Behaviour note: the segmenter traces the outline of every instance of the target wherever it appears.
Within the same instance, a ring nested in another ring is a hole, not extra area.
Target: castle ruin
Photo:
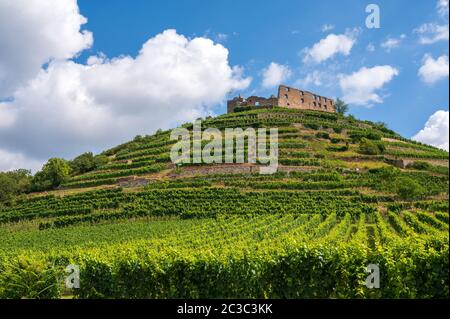
[[[271,97],[267,98],[256,96],[251,96],[246,99],[240,96],[239,96],[227,101],[227,112],[230,113],[234,112],[236,108],[243,108],[248,107],[253,109],[258,108],[285,107],[295,109],[315,110],[329,112],[336,112],[334,102],[334,100],[326,97],[320,96],[316,94],[284,85],[280,85],[278,89],[278,95],[276,98],[273,94]]]

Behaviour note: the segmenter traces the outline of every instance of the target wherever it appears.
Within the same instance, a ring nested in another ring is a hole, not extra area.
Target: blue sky
[[[66,0],[14,1],[0,0],[0,171],[26,167],[36,171],[50,157],[72,158],[86,151],[99,152],[140,135],[151,134],[160,128],[168,129],[201,116],[226,113],[226,99],[238,94],[268,96],[276,93],[277,85],[281,83],[312,91],[328,97],[344,99],[350,106],[350,113],[363,120],[382,121],[403,136],[449,150],[448,82],[449,78],[448,46],[449,36],[448,0],[390,0],[375,2],[380,12],[380,28],[367,28],[366,23],[368,1],[345,0],[289,1],[247,1],[199,0],[184,1]]]
[[[107,6],[98,1],[79,0],[80,12],[89,19],[85,27],[95,34],[94,46],[82,55],[80,60],[100,50],[108,56],[117,56],[123,54],[136,55],[145,40],[166,29],[173,28],[179,33],[190,37],[205,36],[222,43],[229,51],[230,65],[242,65],[245,69],[245,74],[253,77],[252,85],[242,93],[267,95],[275,92],[275,88],[265,89],[261,87],[261,70],[273,61],[290,67],[294,73],[285,83],[292,84],[306,72],[316,70],[326,70],[327,66],[338,64],[338,73],[352,73],[365,66],[390,65],[398,69],[400,74],[380,90],[385,97],[382,103],[369,107],[351,105],[350,112],[359,118],[385,122],[393,129],[408,137],[418,132],[431,114],[438,110],[448,110],[449,95],[447,78],[430,85],[421,81],[417,74],[425,54],[437,57],[448,53],[448,41],[441,41],[426,45],[418,43],[418,35],[412,31],[425,23],[442,20],[436,9],[436,2],[428,0],[412,1],[376,1],[380,8],[380,29],[369,29],[365,27],[367,1],[325,1],[253,1],[165,1],[161,2],[140,0],[134,1],[131,7],[128,2],[119,0],[109,1]],[[362,28],[349,56],[337,56],[323,65],[305,66],[302,62],[301,50],[310,47],[330,33],[340,34],[351,28]],[[342,96],[339,84],[330,86],[309,84],[307,88],[327,96],[338,97]],[[398,47],[388,51],[379,46],[389,38],[399,38],[402,33],[407,36]],[[335,27],[327,32],[322,31],[322,25],[331,25]],[[370,42],[376,47],[374,53],[366,50]],[[226,112],[223,104],[216,108],[217,113]],[[226,36],[225,40],[219,38],[221,34]]]

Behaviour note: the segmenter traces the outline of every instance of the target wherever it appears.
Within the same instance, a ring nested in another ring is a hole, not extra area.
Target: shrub
[[[426,162],[420,161],[416,161],[407,165],[407,169],[408,168],[419,170],[426,170],[430,169],[432,165]]]
[[[323,132],[320,132],[316,133],[316,136],[317,138],[330,139],[330,137],[329,133]]]
[[[359,145],[359,149],[358,152],[362,154],[369,155],[378,155],[384,152],[384,147],[381,143],[376,143],[366,138],[362,138]]]
[[[331,143],[336,144],[341,142],[343,140],[339,138],[331,138],[330,141]]]
[[[35,174],[32,180],[30,187],[30,191],[41,191],[46,190],[57,187],[62,183],[68,180],[71,170],[69,163],[65,160],[60,158],[52,158],[43,166],[42,170]]]
[[[0,298],[16,299],[23,298],[45,299],[58,298],[60,294],[61,287],[59,281],[59,270],[48,262],[30,257],[19,256],[17,259],[2,265],[2,270],[0,273]]]
[[[318,124],[314,123],[306,123],[303,125],[307,128],[314,129],[312,130],[317,130],[321,127]]]
[[[87,152],[75,158],[71,161],[69,163],[70,166],[73,174],[80,174],[85,173],[91,171],[96,168],[95,167],[94,156],[92,152]]]
[[[235,107],[234,109],[234,112],[239,112],[250,111],[252,108],[249,106],[243,106],[239,107]]]
[[[348,145],[344,145],[342,146],[331,146],[327,147],[327,150],[333,152],[344,152],[348,151],[349,147]]]
[[[400,177],[398,178],[397,178],[394,185],[396,193],[398,194],[400,198],[407,200],[412,200],[421,198],[425,193],[425,189],[415,180],[409,177]]]
[[[0,172],[0,203],[10,202],[12,200],[18,195],[25,192],[28,188],[31,180],[31,175],[30,171],[22,169],[18,169],[18,170],[6,172]]]

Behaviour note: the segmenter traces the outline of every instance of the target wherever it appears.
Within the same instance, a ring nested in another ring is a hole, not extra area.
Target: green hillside
[[[60,298],[65,296],[83,298],[403,298],[448,298],[449,278],[448,152],[403,138],[383,125],[331,113],[276,108],[232,113],[202,121],[203,128],[260,127],[279,127],[279,169],[274,175],[259,175],[258,164],[185,164],[178,167],[171,163],[169,152],[175,141],[170,141],[170,131],[160,131],[150,136],[139,136],[132,140],[102,153],[109,159],[95,170],[71,176],[56,190],[25,195],[0,209],[0,297]],[[80,289],[64,289],[63,280],[67,264],[80,265]],[[366,266],[377,263],[380,270],[380,289],[370,289],[365,286]]]

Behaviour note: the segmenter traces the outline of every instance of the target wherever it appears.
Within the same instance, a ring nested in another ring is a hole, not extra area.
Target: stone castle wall
[[[240,96],[232,99],[227,102],[227,112],[232,113],[236,107],[249,107],[258,108],[271,107],[276,106],[297,109],[313,110],[329,112],[336,112],[334,102],[332,99],[325,97],[306,91],[290,87],[281,84],[278,89],[278,97],[273,96],[268,98],[256,96],[251,96],[246,99]]]

